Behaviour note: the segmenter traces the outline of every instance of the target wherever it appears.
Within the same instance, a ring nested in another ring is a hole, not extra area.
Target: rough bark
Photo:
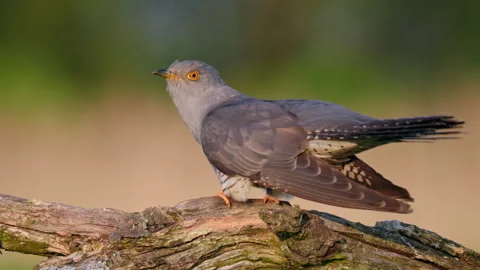
[[[287,205],[263,205],[263,201],[255,200],[245,203],[235,203],[229,210],[219,197],[198,198],[180,203],[174,207],[152,207],[138,213],[129,213],[112,209],[87,209],[55,203],[24,199],[0,194],[0,247],[7,250],[49,257],[35,269],[249,269],[287,269],[304,267],[330,269],[480,269],[480,254],[429,231],[397,221],[378,222],[373,228],[328,214],[305,210]]]

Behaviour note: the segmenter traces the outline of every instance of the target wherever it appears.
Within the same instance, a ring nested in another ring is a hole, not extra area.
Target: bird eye
[[[187,78],[190,80],[195,81],[199,79],[200,77],[200,75],[198,71],[191,71],[187,74]]]

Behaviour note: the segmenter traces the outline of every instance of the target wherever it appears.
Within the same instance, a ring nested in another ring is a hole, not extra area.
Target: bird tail
[[[362,140],[377,139],[381,141],[391,142],[398,141],[427,141],[443,139],[457,139],[459,134],[465,133],[456,129],[462,128],[464,121],[457,120],[452,116],[426,116],[424,117],[403,118],[391,119],[381,119],[363,123],[363,124],[342,127],[339,129],[323,130],[318,134],[314,134],[321,139],[357,140]]]

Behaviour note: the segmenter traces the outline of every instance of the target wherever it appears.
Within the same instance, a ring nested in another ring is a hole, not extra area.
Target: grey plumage
[[[230,198],[240,201],[246,201],[249,186],[263,187],[277,195],[284,193],[314,201],[344,207],[402,213],[411,213],[411,206],[404,201],[413,201],[407,190],[395,185],[358,158],[355,154],[391,142],[435,140],[454,137],[460,133],[456,130],[464,123],[449,116],[434,116],[393,119],[377,119],[357,113],[339,105],[323,101],[303,100],[262,100],[244,95],[225,84],[215,69],[200,61],[176,61],[166,70],[160,70],[153,73],[167,78],[167,89],[182,117],[217,173],[223,192]]]

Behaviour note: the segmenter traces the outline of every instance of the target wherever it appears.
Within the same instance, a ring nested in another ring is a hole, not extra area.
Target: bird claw
[[[223,199],[228,208],[231,208],[231,203],[229,198],[224,194],[222,190],[220,190],[216,193],[218,194],[216,195]]]
[[[276,205],[280,205],[280,200],[274,197],[270,196],[269,197],[268,195],[264,197],[264,204],[265,204],[270,201],[274,202]]]

